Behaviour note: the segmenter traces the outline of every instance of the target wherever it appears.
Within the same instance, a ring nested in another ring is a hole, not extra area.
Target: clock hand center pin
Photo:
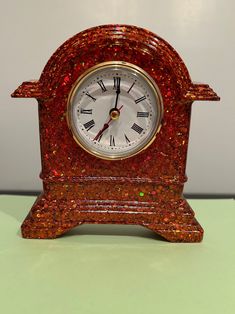
[[[107,123],[104,124],[103,127],[97,134],[93,140],[94,141],[99,139],[99,138],[103,133],[109,126],[112,120],[117,120],[119,118],[121,109],[123,108],[123,104],[120,108],[116,109],[115,108],[111,109],[109,114],[110,116],[110,118]]]

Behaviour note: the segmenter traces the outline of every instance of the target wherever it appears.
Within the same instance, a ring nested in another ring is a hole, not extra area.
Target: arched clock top
[[[217,95],[208,86],[193,84],[187,69],[183,61],[173,47],[169,45],[166,41],[153,33],[142,28],[128,25],[105,25],[103,26],[94,27],[79,33],[68,40],[58,48],[48,61],[40,77],[39,81],[29,82],[25,82],[11,95],[14,97],[34,97],[38,99],[46,99],[55,97],[62,92],[64,95],[68,94],[78,77],[91,67],[102,62],[109,61],[123,61],[130,62],[142,68],[155,80],[161,91],[164,100],[169,101],[186,101],[216,99]]]
[[[69,70],[74,73],[75,78],[90,67],[102,62],[114,60],[131,62],[147,71],[151,75],[158,79],[158,73],[162,72],[166,75],[169,74],[174,77],[180,86],[189,85],[191,81],[187,69],[182,60],[174,49],[164,40],[152,33],[141,28],[125,25],[108,25],[106,26],[100,26],[89,29],[76,35],[64,43],[52,56],[43,70],[40,80],[43,83],[48,81],[48,78],[51,78],[51,87],[58,84],[58,77],[66,79]]]

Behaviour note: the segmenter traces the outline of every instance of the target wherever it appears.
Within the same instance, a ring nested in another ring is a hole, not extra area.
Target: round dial
[[[138,153],[150,145],[154,139],[159,129],[163,113],[162,99],[158,87],[148,74],[140,68],[130,63],[113,61],[109,62],[101,63],[85,72],[76,82],[69,96],[67,116],[69,126],[77,143],[84,149],[91,154],[104,159],[110,159],[114,160],[128,158]]]

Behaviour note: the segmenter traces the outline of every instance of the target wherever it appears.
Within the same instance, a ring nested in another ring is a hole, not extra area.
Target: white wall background
[[[87,0],[83,1],[75,0],[17,0],[5,1],[1,0],[0,23],[1,43],[0,118],[0,190],[25,191],[41,190],[41,183],[38,177],[40,170],[40,156],[37,109],[37,102],[33,99],[11,99],[10,94],[23,80],[38,79],[45,64],[51,55],[66,39],[87,28],[101,24],[118,23],[132,24],[149,29],[167,40],[178,52],[185,62],[194,81],[209,83],[221,97],[221,102],[195,102],[193,106],[190,141],[187,168],[189,180],[185,188],[186,193],[235,194],[235,106],[234,102],[235,44],[235,0],[124,0]]]

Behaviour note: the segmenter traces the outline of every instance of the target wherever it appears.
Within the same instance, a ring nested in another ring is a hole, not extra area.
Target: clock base
[[[69,199],[60,200],[48,199],[43,194],[38,197],[36,201],[21,227],[23,238],[52,239],[58,237],[75,227],[84,223],[115,224],[131,224],[140,225],[148,228],[167,240],[171,242],[200,242],[203,237],[203,229],[194,217],[194,213],[190,206],[184,198],[181,198],[161,203],[152,203],[148,204],[140,202],[106,200],[80,200],[76,201]]]

